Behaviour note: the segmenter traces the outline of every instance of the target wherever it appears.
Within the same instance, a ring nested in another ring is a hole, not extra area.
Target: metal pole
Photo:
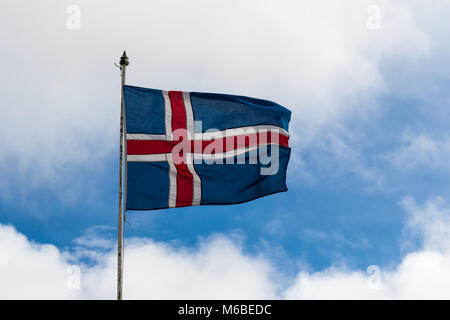
[[[124,96],[124,90],[126,71],[126,67],[129,63],[125,50],[120,60],[121,78],[121,109],[120,132],[120,144],[119,185],[119,205],[118,228],[118,239],[117,282],[117,300],[122,300],[123,286],[123,229],[124,213],[125,209],[122,204],[123,192],[122,182],[123,178],[123,152],[124,148],[123,144],[124,140],[125,113]]]

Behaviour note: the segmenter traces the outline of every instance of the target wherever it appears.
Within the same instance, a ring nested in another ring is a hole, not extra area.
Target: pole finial
[[[124,51],[123,54],[120,59],[120,65],[123,66],[128,66],[129,64],[129,60],[126,54],[126,51]]]

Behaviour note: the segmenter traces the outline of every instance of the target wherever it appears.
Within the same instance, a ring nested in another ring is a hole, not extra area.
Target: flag
[[[124,85],[126,149],[126,210],[146,210],[201,205],[214,205],[237,204],[275,193],[286,191],[286,171],[290,154],[288,127],[291,111],[271,101],[233,95],[206,93],[158,90]]]

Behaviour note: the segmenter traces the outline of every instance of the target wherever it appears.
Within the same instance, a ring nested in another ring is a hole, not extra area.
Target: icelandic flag
[[[286,182],[286,171],[290,154],[288,126],[291,114],[290,110],[270,101],[234,95],[158,90],[124,85],[126,153],[126,210],[147,210],[199,205],[220,205],[241,203],[279,192],[287,191]]]

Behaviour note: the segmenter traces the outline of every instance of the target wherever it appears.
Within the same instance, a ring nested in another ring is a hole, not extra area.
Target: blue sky
[[[0,274],[10,274],[12,278],[0,291],[0,297],[32,297],[42,283],[23,280],[23,273],[15,274],[15,266],[39,259],[56,262],[28,272],[33,279],[47,273],[41,270],[56,270],[43,297],[114,298],[114,257],[118,204],[118,147],[120,95],[120,73],[114,66],[125,48],[130,58],[126,84],[154,88],[239,94],[273,100],[291,109],[292,155],[288,171],[288,191],[240,205],[185,208],[147,212],[129,212],[125,244],[130,248],[128,297],[203,297],[215,292],[217,297],[249,297],[316,298],[331,297],[346,288],[344,297],[421,297],[448,297],[448,282],[435,280],[449,277],[450,245],[441,247],[450,232],[449,203],[450,152],[449,65],[445,10],[450,8],[449,1],[436,1],[432,8],[418,1],[313,1],[276,3],[268,1],[194,1],[189,5],[176,1],[132,2],[126,7],[106,1],[34,1],[6,1],[1,4],[0,52],[7,63],[2,73],[0,135],[4,144],[0,154],[0,242],[24,244],[6,251]],[[149,284],[159,283],[147,274],[155,261],[169,270],[178,259],[192,267],[192,282],[187,281],[182,290],[168,279],[159,295]],[[84,279],[80,290],[65,289],[67,265],[80,265]],[[370,290],[366,288],[367,266],[378,265],[384,276],[381,290]],[[229,287],[218,280],[224,270],[237,269],[229,278],[230,285],[242,282],[247,288]],[[224,261],[205,271],[200,267],[203,255],[207,261]],[[430,271],[430,280],[422,263],[437,258],[431,265],[443,272]],[[74,25],[72,4],[79,10],[80,28]],[[421,281],[406,282],[400,279],[417,274]],[[198,284],[199,291],[187,289]]]

